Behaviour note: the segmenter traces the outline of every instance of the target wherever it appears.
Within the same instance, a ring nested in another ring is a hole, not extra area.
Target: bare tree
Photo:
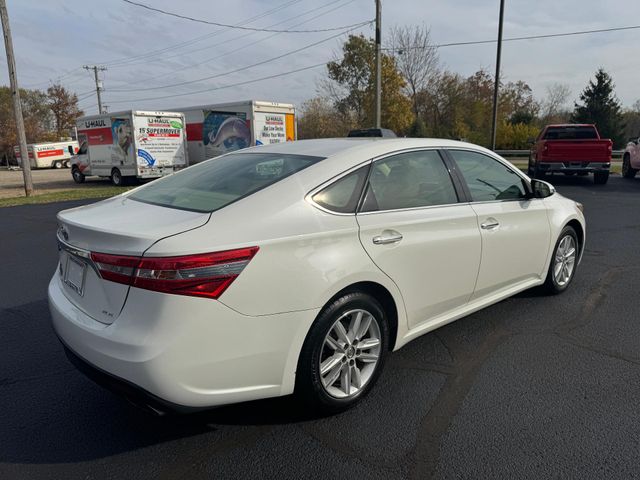
[[[411,99],[414,113],[418,116],[419,106],[419,93],[427,89],[430,83],[437,75],[439,62],[437,49],[431,42],[429,27],[423,26],[397,26],[391,29],[391,42],[393,55],[398,69],[406,81],[406,93]]]
[[[571,91],[568,85],[559,83],[555,83],[546,87],[546,97],[542,104],[542,118],[546,121],[552,120],[560,115],[564,111],[571,94]]]

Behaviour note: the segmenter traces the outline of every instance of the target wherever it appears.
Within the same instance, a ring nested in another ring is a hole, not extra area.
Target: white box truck
[[[53,168],[68,168],[69,166],[71,157],[78,152],[79,146],[77,141],[69,140],[68,141],[35,143],[27,145],[28,153],[31,169]],[[14,152],[18,165],[21,165],[21,156],[19,146],[14,146]]]
[[[187,166],[187,151],[184,115],[178,112],[154,111],[125,111],[84,117],[77,121],[78,140],[80,144],[80,149],[77,155],[72,158],[71,165],[73,179],[78,183],[84,182],[86,176],[90,175],[110,178],[113,184],[118,186],[135,180],[158,178],[172,173]]]
[[[251,146],[297,140],[295,108],[290,104],[251,100],[244,101],[175,108],[171,110],[184,113],[186,122],[189,164],[194,164],[213,157],[232,151]]]

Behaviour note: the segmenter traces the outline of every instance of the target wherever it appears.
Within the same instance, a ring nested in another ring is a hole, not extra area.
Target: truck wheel
[[[595,172],[594,175],[594,183],[598,185],[603,185],[607,183],[609,177],[609,173],[608,171],[606,172]]]
[[[119,169],[115,168],[111,171],[110,179],[113,185],[116,186],[122,186],[123,184],[123,178]]]
[[[63,167],[62,162],[58,161],[54,161],[56,162],[53,162],[52,167],[56,169],[61,169]]]
[[[629,179],[634,178],[638,170],[631,167],[630,161],[630,157],[627,153],[623,158],[622,169],[622,173],[623,177]]]
[[[75,166],[72,170],[72,176],[74,181],[79,184],[84,183],[86,176],[76,167]]]
[[[70,164],[70,161],[68,160],[64,162],[63,163],[64,168],[69,168]]]

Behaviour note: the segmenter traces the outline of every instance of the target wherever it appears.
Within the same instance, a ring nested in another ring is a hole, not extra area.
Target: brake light
[[[99,253],[91,253],[91,258],[98,269],[102,278],[108,280],[119,283],[130,284],[133,273],[139,262],[139,257],[114,255]]]
[[[258,246],[212,253],[173,257],[150,257],[142,258],[93,253],[92,257],[104,279],[149,290],[180,295],[196,296],[217,299],[229,287],[259,250]]]

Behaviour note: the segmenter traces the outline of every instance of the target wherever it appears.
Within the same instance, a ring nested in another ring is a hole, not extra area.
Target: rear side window
[[[486,155],[469,151],[449,150],[454,159],[467,184],[473,201],[517,200],[526,198],[527,194],[523,179],[509,168],[500,162]]]
[[[230,154],[207,161],[188,168],[163,179],[154,182],[129,195],[130,199],[167,207],[200,212],[211,212],[222,208],[240,199],[248,196],[324,159],[320,157],[267,153],[243,153]]]
[[[331,211],[339,213],[355,213],[362,189],[368,173],[369,165],[368,165],[346,175],[314,195],[312,198],[315,203]]]
[[[458,203],[458,198],[448,171],[438,152],[434,150],[425,150],[398,154],[375,162],[371,168],[370,178],[362,208],[362,212],[392,210]]]
[[[599,139],[595,128],[591,126],[563,126],[561,127],[549,127],[546,131],[543,137],[543,140],[568,140],[591,139]]]

